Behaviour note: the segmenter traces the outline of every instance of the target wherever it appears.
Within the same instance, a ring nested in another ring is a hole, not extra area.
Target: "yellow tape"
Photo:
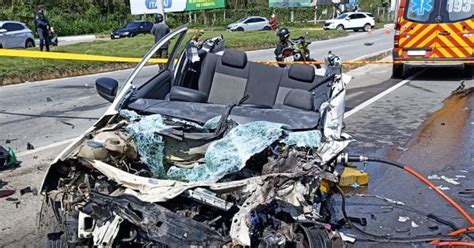
[[[17,57],[36,58],[47,59],[70,60],[87,61],[110,62],[119,62],[136,63],[141,62],[142,58],[119,57],[113,56],[92,55],[71,53],[51,52],[32,51],[26,50],[2,49],[0,50],[0,56]],[[167,63],[168,59],[150,59],[149,63]]]
[[[113,56],[93,55],[72,53],[52,52],[47,52],[24,50],[4,49],[0,49],[0,56],[35,58],[46,59],[69,60],[87,61],[110,62],[115,62],[136,63],[140,62],[143,58],[121,57]],[[399,63],[422,64],[449,63],[458,63],[460,62],[448,61],[408,61],[406,62],[378,61],[351,60],[342,62],[343,65],[358,64],[395,64]],[[324,64],[324,61],[305,61],[307,62],[299,61],[290,62],[264,61],[257,61],[257,63],[268,64],[306,64],[313,65]],[[148,63],[161,64],[167,63],[168,59],[155,58],[151,58]],[[467,61],[462,61],[462,63],[474,64],[474,60],[465,60]]]

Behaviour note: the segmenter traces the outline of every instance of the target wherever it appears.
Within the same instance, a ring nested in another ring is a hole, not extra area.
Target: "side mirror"
[[[109,78],[98,78],[96,81],[96,89],[99,95],[105,99],[110,102],[113,102],[116,96],[118,88],[118,83],[115,79]]]
[[[348,17],[346,17],[345,20],[349,21],[352,20]]]
[[[0,34],[5,33],[8,31],[5,29],[0,29]]]

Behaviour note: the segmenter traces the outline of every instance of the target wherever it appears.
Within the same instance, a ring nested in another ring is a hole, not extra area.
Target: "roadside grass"
[[[0,85],[19,83],[27,81],[50,79],[68,76],[74,76],[117,69],[131,68],[135,64],[61,60],[25,58],[0,57]],[[142,57],[150,49],[153,44],[153,37],[150,35],[140,35],[135,37],[115,40],[99,40],[92,42],[82,43],[56,47],[52,47],[52,51],[57,52],[130,57]],[[222,30],[205,32],[203,38],[215,37],[223,34],[225,41],[225,47],[243,50],[251,50],[269,48],[275,47],[278,41],[274,31],[236,32],[227,32]],[[347,35],[345,31],[327,31],[304,28],[291,28],[292,37],[302,36],[308,30],[308,40],[314,41],[317,40],[330,39]],[[191,29],[184,40],[189,40],[197,29]]]

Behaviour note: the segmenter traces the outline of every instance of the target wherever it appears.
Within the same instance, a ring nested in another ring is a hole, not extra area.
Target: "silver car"
[[[34,37],[33,33],[24,23],[12,21],[0,21],[0,48],[27,48],[35,46]]]
[[[266,30],[271,30],[271,27],[267,18],[259,16],[250,16],[243,18],[238,21],[228,25],[227,28],[228,31],[245,31]]]

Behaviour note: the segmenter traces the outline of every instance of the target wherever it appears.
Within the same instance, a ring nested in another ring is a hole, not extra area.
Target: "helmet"
[[[290,37],[290,33],[288,29],[286,28],[282,28],[278,30],[276,34],[282,41],[288,39]]]
[[[164,18],[162,14],[160,13],[158,13],[155,17],[155,22],[158,23],[162,22]]]

